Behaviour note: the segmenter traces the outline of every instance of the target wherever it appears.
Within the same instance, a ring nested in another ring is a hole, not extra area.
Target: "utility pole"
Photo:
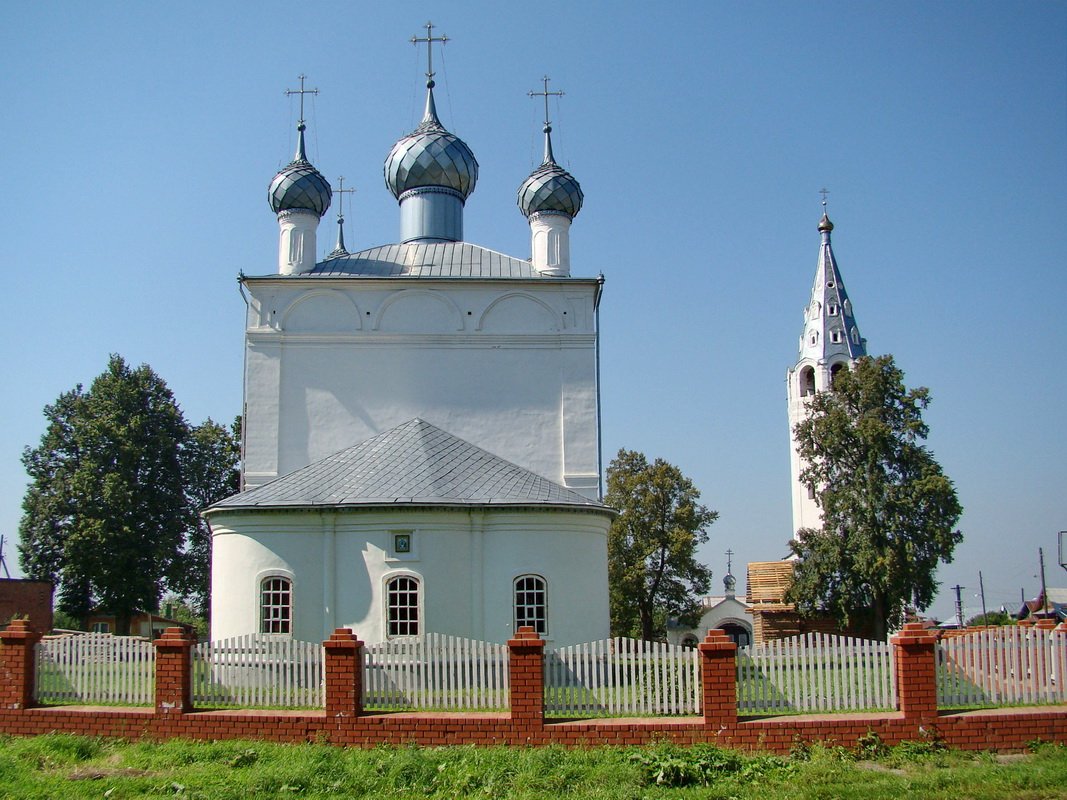
[[[10,578],[10,574],[4,556],[4,539],[3,535],[0,535],[0,567],[3,571],[6,578]]]
[[[982,607],[983,618],[987,616],[986,600],[984,590],[984,582],[982,573],[980,569],[979,574],[980,592]],[[984,619],[984,623],[988,625],[988,619]]]
[[[964,587],[958,584],[953,588],[956,595],[956,615],[957,627],[961,629],[963,628],[963,607],[961,595],[961,592]]]
[[[1047,610],[1046,582],[1045,577],[1045,570],[1043,553],[1043,549],[1039,547],[1039,557],[1040,569],[1041,589],[1042,611],[1043,615]]]

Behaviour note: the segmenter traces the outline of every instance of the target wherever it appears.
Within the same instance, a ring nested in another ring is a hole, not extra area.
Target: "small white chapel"
[[[306,158],[302,101],[294,159],[271,181],[267,198],[279,225],[278,264],[269,274],[239,276],[246,303],[242,491],[203,511],[212,531],[212,639],[255,633],[316,641],[345,626],[369,643],[433,632],[501,642],[528,624],[556,647],[608,637],[607,534],[614,512],[600,501],[601,470],[597,372],[598,312],[604,277],[576,277],[571,271],[568,235],[584,199],[579,183],[553,157],[546,77],[545,112],[543,163],[518,186],[518,206],[530,229],[531,253],[515,257],[463,240],[465,202],[477,186],[479,164],[470,148],[442,125],[435,104],[432,47],[441,40],[427,24],[427,60],[425,112],[419,126],[394,144],[383,162],[386,187],[399,204],[399,240],[350,252],[345,247],[342,214],[337,215],[337,247],[322,260],[316,260],[318,228],[333,199],[333,187]]]

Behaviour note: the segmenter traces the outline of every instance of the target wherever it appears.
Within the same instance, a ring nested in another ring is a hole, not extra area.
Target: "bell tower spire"
[[[799,482],[804,466],[796,452],[797,444],[792,429],[806,417],[809,401],[816,393],[829,389],[837,372],[851,367],[857,359],[867,354],[866,341],[860,334],[850,301],[831,244],[831,234],[834,229],[826,210],[828,190],[822,189],[823,213],[817,227],[820,234],[819,256],[809,302],[805,310],[797,362],[787,371],[787,390],[790,434],[793,523],[794,532],[801,528],[820,528],[822,523],[814,492]]]

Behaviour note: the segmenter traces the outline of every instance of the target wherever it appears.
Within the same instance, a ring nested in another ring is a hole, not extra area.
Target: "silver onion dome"
[[[322,217],[331,205],[332,191],[329,183],[307,159],[304,150],[304,124],[298,125],[298,142],[293,161],[276,174],[268,189],[268,202],[275,213],[286,211],[310,211]]]
[[[474,191],[478,176],[478,163],[469,147],[460,139],[445,129],[438,119],[432,92],[434,82],[429,80],[426,107],[423,120],[413,132],[397,141],[387,157],[384,167],[385,182],[391,193],[398,199],[407,191],[419,188],[438,188],[455,191],[463,201]]]
[[[519,186],[517,201],[519,208],[526,217],[539,212],[548,212],[564,214],[572,218],[576,216],[582,207],[584,196],[577,180],[568,172],[556,163],[552,152],[550,135],[552,126],[546,125],[544,131],[546,137],[544,162]]]

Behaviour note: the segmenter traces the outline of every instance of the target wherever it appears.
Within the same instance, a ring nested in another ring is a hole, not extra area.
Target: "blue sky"
[[[1067,527],[1067,321],[1067,4],[1061,2],[575,3],[250,3],[24,3],[9,9],[0,33],[0,78],[6,122],[0,214],[5,221],[7,396],[0,419],[0,533],[15,538],[26,480],[19,454],[44,432],[43,405],[101,372],[111,351],[150,365],[169,383],[190,421],[229,420],[240,410],[243,306],[234,278],[275,270],[278,227],[265,201],[267,182],[292,155],[297,104],[283,95],[302,71],[321,92],[307,108],[309,157],[332,182],[341,174],[357,191],[346,211],[349,250],[395,241],[400,219],[380,173],[391,143],[414,127],[421,111],[424,50],[408,43],[429,18],[451,39],[436,65],[443,123],[472,146],[482,173],[464,215],[468,240],[526,258],[529,231],[515,205],[515,189],[541,158],[540,103],[525,96],[546,72],[566,95],[552,106],[556,157],[581,181],[587,201],[572,230],[573,273],[607,276],[602,319],[604,458],[625,447],[678,463],[720,515],[703,555],[721,580],[729,547],[737,565],[784,556],[791,526],[784,372],[793,362],[817,258],[820,187],[828,187],[836,255],[871,353],[893,353],[911,384],[932,389],[929,444],[959,490],[965,540],[940,575],[944,587],[962,583],[968,614],[976,612],[979,569],[991,609],[1037,592],[1037,547],[1045,547],[1049,585],[1067,585],[1055,556],[1056,532]],[[332,249],[332,209],[320,233],[320,248]],[[947,589],[931,610],[943,618],[953,612]]]

